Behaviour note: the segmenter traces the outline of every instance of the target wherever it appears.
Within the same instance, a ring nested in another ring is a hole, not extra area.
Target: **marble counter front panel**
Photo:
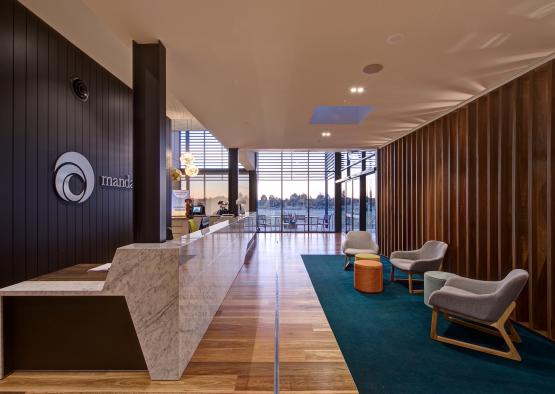
[[[206,231],[194,233],[184,238],[159,244],[134,244],[119,248],[116,252],[105,282],[89,281],[27,281],[0,290],[0,296],[70,296],[74,295],[99,296],[125,296],[139,342],[152,380],[179,380],[182,374],[245,260],[256,230],[254,214],[243,217],[218,224]]]

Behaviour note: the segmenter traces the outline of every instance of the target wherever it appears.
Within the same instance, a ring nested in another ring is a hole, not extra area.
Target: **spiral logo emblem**
[[[64,201],[81,203],[85,202],[91,195],[94,188],[95,180],[93,168],[90,163],[82,154],[75,152],[66,152],[60,156],[56,162],[54,171],[55,173],[55,189],[58,194]],[[78,177],[84,185],[83,190],[78,195],[72,192],[69,185],[70,181],[73,177]]]

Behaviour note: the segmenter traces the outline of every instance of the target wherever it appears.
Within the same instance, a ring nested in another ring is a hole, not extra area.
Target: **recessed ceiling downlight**
[[[374,63],[376,64],[371,64],[367,65],[363,68],[363,72],[367,74],[374,74],[379,72],[383,70],[383,68],[384,68],[382,64]]]

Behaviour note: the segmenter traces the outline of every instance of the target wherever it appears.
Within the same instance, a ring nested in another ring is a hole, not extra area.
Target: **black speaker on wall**
[[[84,81],[80,78],[79,77],[75,77],[71,79],[71,81],[72,91],[78,99],[84,102],[88,101],[89,95],[89,90],[87,86]]]

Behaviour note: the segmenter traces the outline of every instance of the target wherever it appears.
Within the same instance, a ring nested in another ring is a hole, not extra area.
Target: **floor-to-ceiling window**
[[[248,211],[249,207],[249,197],[250,199],[249,190],[249,177],[248,172],[244,172],[240,170],[238,182],[238,199],[244,211]]]
[[[282,187],[283,193],[282,230],[286,232],[303,232],[307,230],[308,218],[308,180],[309,176],[308,167],[309,157],[308,152],[282,152]]]
[[[359,230],[364,227],[376,237],[376,188],[375,173],[376,169],[375,152],[357,152],[342,153],[342,166],[341,179],[338,181],[341,185],[341,195],[342,201],[341,208],[341,215],[342,231],[346,232],[354,230]],[[366,216],[361,218],[361,197],[365,197],[362,202],[365,206]],[[361,195],[360,187],[362,177],[365,177],[366,185]]]
[[[334,227],[334,175],[334,155],[329,153],[321,152],[312,152],[309,156],[310,159],[308,164],[309,172],[309,212],[310,212],[308,224],[310,231],[333,231]]]
[[[282,167],[281,152],[264,152],[258,154],[257,162],[258,182],[257,190],[258,192],[257,210],[259,221],[261,231],[281,231],[282,211]]]
[[[325,162],[324,177],[326,184],[324,191],[325,200],[324,213],[323,219],[319,221],[319,229],[322,231],[336,231],[335,226],[335,214],[336,216],[335,207],[335,153],[325,153]]]
[[[215,214],[220,207],[219,202],[228,202],[228,150],[208,131],[180,131],[179,136],[179,154],[186,152],[192,153],[196,159],[194,163],[199,169],[199,174],[193,177],[183,176],[180,183],[181,190],[189,190],[191,196],[196,204],[203,204],[207,215]],[[242,166],[240,166],[239,189],[239,198],[246,200],[245,208],[248,208],[248,175]],[[183,209],[183,201],[173,197],[173,208],[175,212]]]
[[[333,220],[334,211],[333,188],[333,154],[324,152],[307,152],[291,151],[289,152],[259,152],[258,157],[258,210],[261,226],[261,231],[286,232],[321,232],[334,231]]]
[[[370,232],[375,240],[377,238],[377,188],[376,179],[377,175],[375,171],[374,171],[367,175],[366,176],[366,230]],[[374,155],[370,160],[366,162],[367,168],[375,168],[376,161]]]

